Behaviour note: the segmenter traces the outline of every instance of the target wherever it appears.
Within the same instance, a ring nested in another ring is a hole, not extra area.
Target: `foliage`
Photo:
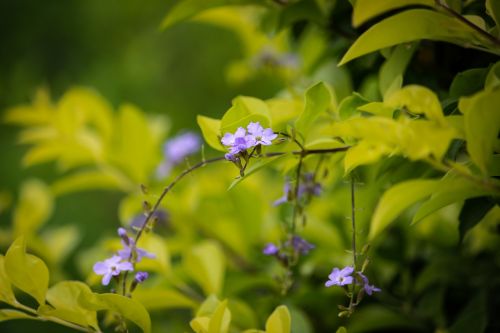
[[[46,91],[39,90],[32,103],[7,109],[4,121],[22,127],[18,140],[29,147],[23,158],[24,168],[51,162],[59,171],[56,181],[26,180],[12,213],[11,227],[3,231],[10,246],[0,260],[0,299],[6,306],[0,310],[0,321],[15,319],[50,321],[81,331],[99,332],[104,325],[125,332],[130,321],[144,332],[192,329],[195,333],[236,332],[364,332],[385,330],[479,332],[499,326],[493,314],[500,288],[498,235],[500,182],[500,90],[497,58],[500,53],[499,8],[495,1],[485,1],[485,11],[459,1],[352,1],[353,27],[332,24],[352,8],[345,1],[213,1],[187,0],[176,3],[162,22],[163,29],[192,20],[233,30],[247,48],[242,60],[228,66],[228,80],[246,80],[259,71],[267,71],[280,80],[283,90],[273,98],[236,96],[230,108],[217,118],[199,114],[197,121],[206,144],[199,157],[181,153],[175,158],[161,148],[169,128],[166,118],[149,116],[134,105],[125,104],[115,109],[93,90],[73,87],[54,103]],[[115,238],[104,238],[78,255],[77,262],[86,282],[64,280],[61,266],[79,234],[68,227],[40,232],[61,197],[91,189],[118,191],[123,195],[117,211],[123,228]],[[453,76],[445,90],[415,74],[430,44],[429,40],[457,44],[485,57],[481,68],[466,68]],[[130,250],[121,260],[152,276],[130,280],[129,271],[113,265],[113,289],[102,293],[93,292],[100,280],[94,263],[123,248]],[[252,125],[272,130],[272,145],[253,143],[221,156],[233,147],[220,140],[228,135],[247,140]],[[362,32],[351,44],[345,34]],[[358,84],[359,92],[352,92],[353,81]],[[155,254],[143,259],[139,253]]]

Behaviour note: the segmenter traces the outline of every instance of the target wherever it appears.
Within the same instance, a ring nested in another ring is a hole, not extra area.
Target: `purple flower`
[[[137,262],[141,261],[143,257],[146,257],[152,259],[156,258],[156,255],[145,250],[137,247],[135,247],[135,240],[129,237],[129,242],[128,244],[122,240],[122,244],[124,247],[123,249],[118,251],[118,256],[124,260],[128,260],[131,256],[131,252],[133,247],[136,255],[135,261]]]
[[[291,245],[295,251],[299,252],[301,254],[306,254],[315,247],[315,246],[299,236],[295,235],[294,234],[291,241]],[[290,241],[287,241],[286,245],[290,245]]]
[[[103,275],[102,282],[103,285],[109,285],[110,280],[113,276],[117,276],[123,271],[133,271],[133,265],[129,262],[123,262],[121,257],[116,255],[112,257],[104,260],[105,261],[95,263],[93,267],[94,272],[99,275]]]
[[[145,281],[149,276],[150,275],[146,272],[140,271],[141,272],[137,272],[135,276],[135,280],[139,283],[141,283]]]
[[[274,255],[276,255],[279,251],[280,250],[278,246],[277,246],[273,243],[268,243],[264,248],[262,252],[263,252],[263,254],[271,256]]]
[[[353,277],[349,275],[353,274],[354,268],[350,266],[348,266],[340,270],[338,268],[334,268],[331,273],[328,277],[329,279],[325,284],[326,287],[331,287],[329,286],[335,285],[342,286],[350,284],[353,282]]]
[[[183,161],[186,157],[195,153],[199,151],[201,145],[201,141],[199,136],[192,132],[185,132],[167,141],[164,145],[164,155],[167,161],[171,161],[172,163],[177,164]]]
[[[168,212],[162,209],[157,209],[153,214],[150,220],[150,221],[154,220],[159,224],[163,224],[164,226],[168,226],[168,221],[169,217]],[[134,230],[138,230],[142,228],[144,222],[146,217],[142,214],[137,214],[139,215],[134,216],[130,222],[130,227]]]
[[[252,136],[247,134],[245,128],[240,127],[236,130],[235,134],[227,133],[223,136],[221,140],[222,144],[230,148],[230,154],[234,155],[244,151],[249,148],[255,146],[255,138]]]
[[[307,173],[303,175],[303,181],[299,185],[297,193],[298,199],[301,199],[304,195],[313,196],[320,196],[322,189],[321,184],[315,182],[313,173]],[[283,196],[279,198],[273,202],[273,206],[277,206],[289,201],[291,196],[292,186],[289,180],[286,180],[283,188],[283,192],[284,192]]]
[[[287,180],[284,185],[283,189],[284,195],[273,202],[273,206],[277,206],[287,202],[289,198],[291,189],[291,185],[289,181]]]
[[[199,151],[201,145],[201,141],[200,137],[196,134],[192,132],[186,132],[176,136],[167,141],[166,142],[163,147],[164,158],[164,162],[158,167],[157,172],[158,177],[162,178],[168,175],[173,167],[184,161],[186,157],[195,153]]]
[[[369,282],[368,278],[362,273],[360,272],[356,273],[360,276],[363,282],[363,288],[368,295],[372,295],[373,292],[380,292],[381,290],[381,289],[373,285],[370,285]]]
[[[253,136],[255,140],[255,145],[271,145],[273,140],[278,136],[274,133],[271,128],[264,129],[260,124],[259,122],[250,122],[248,126],[247,125],[247,129],[251,136]]]

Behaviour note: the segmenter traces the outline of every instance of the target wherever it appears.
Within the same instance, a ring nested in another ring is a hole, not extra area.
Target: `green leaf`
[[[486,77],[484,85],[485,90],[492,90],[500,86],[500,62],[496,62],[493,66],[492,65]]]
[[[227,151],[222,145],[220,141],[221,126],[221,122],[220,120],[198,115],[197,118],[197,122],[202,132],[205,142],[207,142],[209,146],[219,151]]]
[[[196,317],[190,323],[191,328],[198,333],[224,333],[228,331],[231,318],[231,314],[227,306],[227,300],[220,302],[215,295],[210,295],[202,304],[196,314]]]
[[[53,205],[53,200],[52,195],[49,189],[45,184],[38,180],[31,179],[22,183],[19,200],[14,211],[13,221],[14,231],[14,235],[33,234],[37,231],[42,224],[45,223],[52,213]]]
[[[231,314],[227,308],[227,300],[223,300],[225,301],[220,302],[211,317],[208,328],[208,333],[227,333],[231,319]]]
[[[251,97],[239,96],[233,100],[231,108],[226,112],[222,118],[220,128],[220,134],[223,135],[228,132],[233,133],[240,127],[246,128],[250,122],[259,122],[264,128],[271,127],[269,108],[265,102],[257,98]]]
[[[117,312],[127,319],[131,321],[141,328],[145,333],[149,333],[151,330],[151,322],[149,314],[142,304],[131,298],[116,294],[107,293],[103,294],[94,294],[90,296],[86,295],[87,299],[81,301],[90,309],[98,311],[103,310],[109,310]]]
[[[223,286],[225,270],[225,257],[218,244],[212,241],[206,241],[196,245],[185,255],[183,265],[185,269],[194,281],[196,281],[202,288],[206,295],[215,294],[219,294],[221,291]]]
[[[138,244],[139,247],[144,249],[147,251],[155,254],[156,258],[153,260],[146,259],[137,264],[137,269],[144,271],[153,271],[158,272],[166,276],[171,272],[171,268],[170,255],[165,239],[153,233],[149,233],[143,235],[139,241]]]
[[[337,333],[348,333],[347,329],[343,326],[342,326],[338,328],[336,332]]]
[[[9,320],[18,319],[30,319],[37,320],[38,318],[17,310],[9,309],[0,309],[0,322]]]
[[[431,10],[421,9],[412,9],[392,16],[374,25],[360,36],[349,49],[338,65],[342,65],[356,58],[381,49],[395,45],[422,39],[428,39],[449,42],[464,46],[477,45],[482,45],[486,43],[474,30],[455,18],[442,13]]]
[[[459,219],[459,224],[460,240],[464,240],[463,239],[467,232],[480,222],[484,217],[491,209],[496,204],[490,198],[486,197],[480,197],[476,198],[470,198],[466,200],[460,212]]]
[[[266,322],[266,333],[291,333],[291,317],[287,307],[283,305],[277,307],[269,317]]]
[[[380,68],[379,75],[379,87],[381,96],[385,98],[397,90],[401,88],[401,85],[394,85],[395,80],[402,84],[402,77],[419,43],[413,43],[408,45],[406,44],[396,46],[389,57]]]
[[[372,102],[358,107],[358,110],[361,111],[369,113],[377,116],[391,118],[393,117],[394,109],[393,107],[390,107],[381,102]]]
[[[498,28],[500,25],[500,2],[496,0],[486,0],[486,6],[488,14],[494,19]]]
[[[369,103],[370,102],[358,93],[353,93],[352,95],[347,97],[341,101],[337,111],[341,120],[344,120],[350,118],[355,115],[359,107]]]
[[[369,239],[373,240],[392,222],[406,209],[410,207],[413,204],[429,196],[437,190],[440,181],[436,179],[418,179],[416,180],[411,180],[399,183],[392,187],[383,194],[374,212],[372,219],[369,235]]]
[[[327,111],[331,104],[332,100],[330,92],[328,88],[323,82],[320,82],[315,85],[307,89],[305,96],[305,106],[303,112],[299,116],[295,123],[295,127],[298,133],[305,138],[307,137],[307,133],[313,123],[321,113]]]
[[[464,115],[465,131],[467,142],[467,148],[471,158],[484,174],[488,174],[492,158],[494,148],[500,128],[500,108],[497,107],[500,105],[500,89],[492,91],[484,91],[470,97],[460,99],[459,104],[459,109]]]
[[[100,171],[90,170],[88,171],[80,171],[59,179],[52,184],[52,190],[55,196],[59,196],[70,193],[79,191],[99,189],[110,190],[128,190],[128,183],[125,184],[120,181],[122,176],[118,171],[112,170],[108,170],[106,174]]]
[[[126,104],[120,107],[117,121],[115,125],[116,133],[116,145],[113,149],[112,160],[120,166],[135,183],[145,183],[149,175],[158,162],[156,157],[159,150],[159,138],[155,137],[152,124],[149,123],[144,113],[134,105]]]
[[[89,326],[97,330],[99,330],[96,311],[85,308],[80,302],[80,298],[92,293],[89,287],[84,283],[77,281],[63,281],[51,287],[47,293],[47,301],[51,306],[45,305],[41,306],[38,311],[41,315],[53,316],[85,327]]]
[[[357,0],[354,6],[353,13],[352,23],[355,28],[359,26],[368,20],[391,10],[408,6],[413,5],[425,5],[433,7],[436,1],[432,0],[379,0],[375,1],[371,0]]]
[[[454,78],[451,84],[449,93],[451,98],[457,98],[464,96],[468,96],[478,92],[483,89],[484,83],[488,72],[488,68],[473,68],[475,69],[470,69],[457,74]]]
[[[484,290],[479,290],[476,294],[470,301],[456,317],[457,319],[449,329],[449,333],[459,333],[480,332],[484,332],[488,325],[488,313],[487,300],[486,295]]]
[[[439,190],[433,194],[431,198],[423,203],[413,217],[412,224],[421,220],[436,211],[453,203],[462,201],[471,198],[493,194],[493,192],[484,189],[465,179],[459,178],[461,179],[443,179],[440,186],[438,186]]]
[[[49,272],[47,267],[43,261],[35,256],[26,253],[26,243],[24,237],[18,237],[9,248],[5,256],[4,266],[8,277],[13,285],[35,298],[40,305],[45,304],[45,296],[47,292],[49,280]]]
[[[7,303],[12,305],[16,303],[16,299],[14,293],[13,294],[11,283],[5,270],[5,259],[3,255],[0,255],[0,301]]]
[[[147,310],[159,310],[185,308],[194,308],[198,305],[193,300],[181,293],[175,290],[171,289],[160,289],[157,287],[153,289],[139,288],[134,292],[133,297],[135,299],[144,305]]]
[[[169,12],[162,21],[161,26],[164,29],[172,26],[173,25],[186,20],[202,12],[213,8],[230,5],[241,5],[255,3],[259,3],[259,1],[253,0],[189,0],[185,0],[177,3]]]
[[[439,99],[433,91],[425,87],[416,85],[408,85],[389,96],[385,102],[388,105],[397,108],[406,107],[411,113],[425,115],[427,119],[435,121],[439,124],[444,124],[446,123]]]
[[[393,149],[389,147],[379,143],[374,143],[367,141],[363,141],[358,144],[347,150],[344,160],[344,170],[345,174],[349,173],[355,168],[360,165],[364,165],[374,163],[379,160],[382,156],[386,155],[392,152]]]

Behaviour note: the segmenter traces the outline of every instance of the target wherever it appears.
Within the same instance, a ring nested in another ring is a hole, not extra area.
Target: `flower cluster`
[[[108,285],[112,277],[116,277],[125,271],[134,271],[134,266],[131,262],[135,263],[141,261],[143,257],[154,259],[156,256],[152,253],[147,252],[143,249],[136,247],[134,239],[128,236],[127,231],[123,228],[118,228],[118,234],[120,237],[123,248],[118,251],[112,257],[99,262],[95,263],[92,270],[98,275],[102,275],[102,285]],[[138,272],[135,277],[136,284],[144,281],[149,275],[145,272]]]
[[[302,180],[299,185],[297,193],[297,199],[307,198],[309,197],[316,196],[316,197],[321,195],[322,189],[321,184],[315,181],[313,173],[306,173],[302,176]],[[274,201],[273,205],[278,206],[284,203],[291,201],[294,195],[292,186],[288,178],[285,182],[283,190],[284,193],[283,196]]]
[[[287,260],[287,252],[291,251],[295,255],[297,254],[304,255],[308,254],[310,250],[314,249],[316,247],[304,239],[297,235],[294,235],[281,246],[271,243],[266,244],[263,250],[263,254],[271,256],[275,256],[282,261]]]
[[[221,140],[222,144],[228,148],[229,152],[225,155],[226,159],[235,162],[242,156],[246,159],[248,155],[247,149],[257,147],[271,145],[273,140],[277,138],[277,134],[273,132],[271,128],[264,129],[259,122],[250,122],[246,129],[242,127],[239,127],[234,134],[230,133],[225,133]]]
[[[357,285],[361,285],[363,290],[366,294],[371,295],[375,292],[379,292],[382,290],[374,285],[370,285],[367,277],[363,273],[358,271],[354,275],[354,268],[351,266],[347,266],[342,269],[337,268],[333,268],[332,273],[328,276],[329,280],[325,284],[326,288],[334,285],[339,286],[345,286],[354,283]]]
[[[157,178],[165,178],[175,166],[183,162],[188,156],[196,153],[200,150],[201,142],[200,136],[192,132],[186,132],[176,136],[165,142],[163,149],[164,160],[157,169]]]

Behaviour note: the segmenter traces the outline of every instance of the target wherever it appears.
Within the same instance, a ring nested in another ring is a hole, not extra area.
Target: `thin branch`
[[[355,207],[355,182],[354,177],[351,177],[351,211],[352,233],[352,241],[353,263],[353,267],[356,272],[357,259],[356,248],[356,234]]]
[[[181,180],[187,175],[196,170],[209,164],[226,160],[224,156],[214,158],[202,161],[183,171],[167,186],[163,190],[159,197],[152,208],[146,216],[135,238],[128,261],[132,263],[133,256],[137,243],[145,229],[148,223],[156,212],[159,206],[169,191]],[[345,147],[326,149],[305,150],[288,152],[278,152],[263,154],[262,157],[269,157],[280,156],[291,153],[293,155],[300,155],[301,159],[305,156],[315,154],[321,154],[342,152],[347,150],[351,147],[347,146]],[[123,295],[126,295],[127,280],[129,271],[125,271],[123,277],[122,285]]]

